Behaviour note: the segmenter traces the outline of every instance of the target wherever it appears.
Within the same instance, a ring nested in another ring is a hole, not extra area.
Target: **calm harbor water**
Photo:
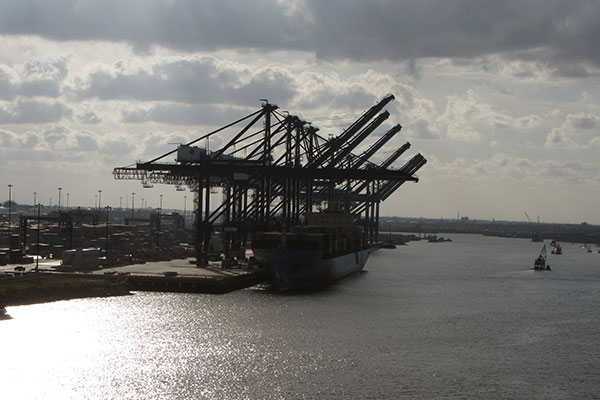
[[[552,271],[537,272],[530,269],[542,244],[520,239],[490,238],[472,235],[450,235],[454,243],[414,242],[394,250],[380,250],[372,255],[363,274],[326,290],[308,293],[277,294],[254,288],[219,296],[187,294],[138,293],[125,297],[75,300],[7,308],[12,320],[0,322],[0,392],[5,399],[244,399],[349,398],[466,399],[481,398],[574,399],[597,398],[600,385],[600,254],[586,252],[575,244],[563,243],[563,256],[548,255]]]

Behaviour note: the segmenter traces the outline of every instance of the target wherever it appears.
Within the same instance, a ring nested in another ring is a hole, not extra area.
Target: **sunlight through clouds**
[[[389,214],[439,217],[440,203],[419,201],[424,197],[450,202],[446,208],[477,209],[481,218],[489,218],[475,196],[462,199],[440,196],[445,191],[454,193],[456,181],[505,182],[485,187],[500,202],[507,194],[505,184],[542,192],[550,180],[555,191],[583,192],[600,197],[600,184],[594,175],[598,169],[600,97],[597,90],[600,74],[600,36],[594,16],[600,14],[600,5],[584,1],[535,0],[525,3],[484,1],[476,3],[452,2],[357,1],[271,0],[252,3],[173,0],[84,2],[72,0],[53,2],[0,0],[3,12],[0,16],[0,155],[5,162],[0,172],[3,182],[18,174],[33,177],[20,181],[20,192],[31,192],[40,167],[63,171],[66,164],[88,175],[75,183],[84,193],[101,183],[108,202],[123,187],[111,179],[112,168],[152,157],[178,143],[195,138],[257,109],[264,97],[284,110],[312,121],[326,135],[337,135],[355,118],[390,92],[397,98],[388,107],[392,117],[374,133],[371,142],[396,123],[404,128],[373,159],[382,159],[385,152],[408,141],[431,162],[421,171],[417,190],[408,185],[383,206]],[[575,220],[583,220],[578,204],[588,200],[573,198],[571,207],[555,206]],[[89,202],[90,196],[71,191],[73,202]],[[520,219],[522,213],[515,209],[506,214]],[[58,177],[47,185],[61,185]],[[227,139],[221,135],[210,146]]]

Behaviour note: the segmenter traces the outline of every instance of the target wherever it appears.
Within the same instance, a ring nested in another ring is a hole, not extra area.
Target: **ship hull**
[[[361,250],[329,258],[322,258],[322,253],[318,250],[262,249],[253,249],[255,258],[270,271],[272,285],[279,288],[308,288],[326,286],[361,272],[365,265],[369,255],[368,250]]]

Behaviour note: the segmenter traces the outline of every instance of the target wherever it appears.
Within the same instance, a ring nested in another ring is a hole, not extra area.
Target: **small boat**
[[[453,241],[449,238],[439,237],[436,235],[430,235],[427,237],[428,241],[428,242],[433,243],[449,242]]]
[[[550,270],[550,265],[546,265],[546,245],[543,245],[542,250],[541,250],[539,255],[538,256],[534,261],[534,265],[533,269],[536,270]]]
[[[555,240],[554,239],[551,243],[552,249],[551,253],[555,255],[561,255],[562,253],[562,249],[560,245],[560,243]]]

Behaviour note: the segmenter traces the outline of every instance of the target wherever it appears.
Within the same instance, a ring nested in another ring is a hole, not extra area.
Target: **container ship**
[[[251,244],[255,259],[269,271],[271,285],[279,289],[302,289],[326,286],[361,272],[367,262],[369,254],[366,237],[362,228],[356,224],[357,216],[352,214],[337,212],[306,213],[306,225],[292,226],[289,232],[258,232]]]

